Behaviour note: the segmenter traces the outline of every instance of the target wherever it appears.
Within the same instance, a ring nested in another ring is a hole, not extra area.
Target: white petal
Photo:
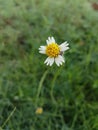
[[[48,65],[52,66],[52,65],[54,62],[54,58],[49,57],[45,60],[44,64],[45,62],[47,66]]]
[[[48,37],[48,41],[47,39],[46,42],[48,45],[52,43],[55,43],[55,41],[54,37]]]
[[[63,43],[58,47],[60,47],[60,51],[65,51],[69,49],[68,45],[69,45],[67,42],[67,41]]]
[[[45,51],[39,51],[39,53],[43,54],[47,54],[46,53]]]
[[[49,38],[48,36],[48,40],[51,40],[50,36]]]
[[[47,46],[49,44],[49,40],[46,40]]]
[[[46,46],[40,46],[39,50],[45,50],[46,48]]]
[[[49,36],[48,38],[48,44],[51,44],[52,42],[51,38]]]
[[[63,65],[61,64],[66,61],[64,59],[63,56],[59,55],[58,55],[59,56],[55,58],[55,62],[57,65],[58,66]]]
[[[46,54],[46,46],[40,46],[39,51],[39,53]]]
[[[48,37],[48,40],[46,40],[47,45],[51,44],[51,39],[50,41]]]
[[[51,37],[52,44],[53,43],[55,43],[55,41],[54,37]]]

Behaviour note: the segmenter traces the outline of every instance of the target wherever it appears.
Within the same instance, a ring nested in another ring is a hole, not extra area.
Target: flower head
[[[40,46],[39,51],[39,53],[46,54],[48,57],[45,61],[44,63],[50,66],[52,66],[54,62],[58,65],[57,66],[63,65],[61,64],[64,62],[65,62],[63,55],[64,51],[68,50],[69,49],[68,45],[69,45],[67,42],[67,41],[63,43],[60,45],[58,45],[55,41],[54,37],[48,37],[48,40],[46,40],[47,44],[46,46]]]
[[[38,107],[35,112],[37,114],[42,114],[43,113],[43,109],[44,108]]]

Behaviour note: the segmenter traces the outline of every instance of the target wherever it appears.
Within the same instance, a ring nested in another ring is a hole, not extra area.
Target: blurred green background
[[[0,0],[0,130],[98,130],[98,1],[96,0],[29,0]],[[47,56],[39,54],[38,49],[41,45],[46,45],[46,40],[50,36],[54,36],[58,44],[60,44],[65,41],[68,41],[71,50],[66,51],[64,55],[66,62],[62,67],[58,67],[54,64],[52,67],[48,67],[43,63]],[[41,107],[44,111],[40,114],[36,113],[37,108]]]

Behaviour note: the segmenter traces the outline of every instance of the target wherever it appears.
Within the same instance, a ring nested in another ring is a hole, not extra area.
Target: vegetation
[[[0,130],[98,130],[98,10],[96,1],[82,0],[43,0],[0,0]],[[64,55],[66,62],[62,67],[58,67],[54,64],[51,68],[47,66],[43,63],[47,56],[39,54],[38,49],[41,45],[46,45],[46,40],[50,36],[54,36],[58,44],[60,44],[67,40],[70,46],[70,50],[66,51]]]

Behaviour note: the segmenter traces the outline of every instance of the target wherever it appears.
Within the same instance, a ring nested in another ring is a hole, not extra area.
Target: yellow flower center
[[[59,44],[54,43],[50,43],[52,44],[47,45],[46,50],[46,54],[50,57],[57,57],[60,53],[60,49],[58,45]]]

